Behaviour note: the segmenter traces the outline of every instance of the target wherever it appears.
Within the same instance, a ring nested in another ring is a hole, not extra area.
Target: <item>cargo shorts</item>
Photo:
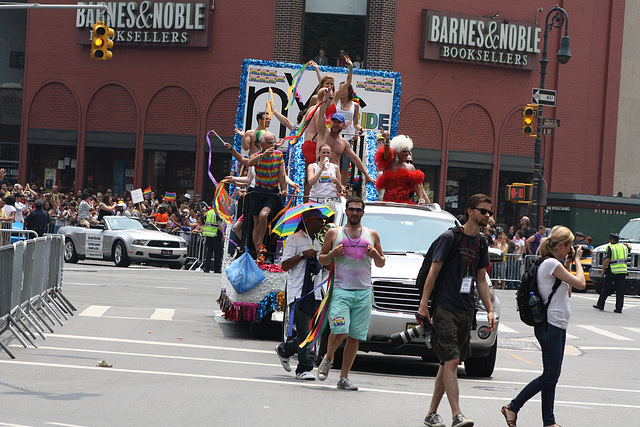
[[[470,335],[473,319],[473,314],[455,312],[447,310],[441,307],[437,307],[432,317],[433,327],[433,348],[441,364],[447,361],[457,359],[461,362],[467,359],[471,353],[470,344]]]

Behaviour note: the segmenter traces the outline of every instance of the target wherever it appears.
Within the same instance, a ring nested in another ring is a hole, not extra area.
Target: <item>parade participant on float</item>
[[[325,123],[325,113],[332,98],[332,94],[331,90],[323,88],[319,92],[318,98],[321,103],[320,111],[316,118],[316,123],[318,131],[318,144],[321,146],[327,143],[331,148],[331,154],[330,159],[331,163],[338,164],[341,155],[345,153],[354,164],[362,173],[368,182],[376,183],[370,176],[362,161],[353,150],[347,140],[342,137],[339,133],[344,129],[345,121],[344,116],[340,113],[334,113],[331,118],[331,124],[329,129]]]
[[[250,156],[256,153],[261,149],[258,144],[258,140],[259,136],[257,132],[266,130],[270,124],[270,118],[268,114],[264,112],[259,112],[256,116],[257,124],[256,128],[248,130],[243,132],[237,128],[235,130],[242,138],[241,146],[243,151],[248,151]]]
[[[310,165],[307,170],[307,175],[308,185],[310,186],[309,201],[314,201],[321,202],[326,198],[336,197],[343,194],[343,187],[340,180],[340,171],[338,165],[330,163],[331,148],[328,144],[324,144],[320,148],[317,162]]]
[[[378,178],[376,182],[376,186],[378,190],[384,190],[383,201],[414,204],[408,195],[414,190],[419,198],[418,204],[431,203],[423,187],[424,178],[424,174],[421,170],[416,170],[413,164],[407,163],[407,160],[413,147],[412,139],[405,135],[399,135],[395,137],[390,141],[389,134],[386,130],[380,129],[385,141],[383,146],[379,148],[374,157],[379,170],[383,172]]]

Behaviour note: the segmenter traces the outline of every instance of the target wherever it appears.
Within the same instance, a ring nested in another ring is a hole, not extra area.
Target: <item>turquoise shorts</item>
[[[370,321],[371,312],[373,301],[373,289],[357,290],[345,290],[334,286],[329,311],[329,323],[332,334],[347,334],[349,337],[360,340],[366,340]]]

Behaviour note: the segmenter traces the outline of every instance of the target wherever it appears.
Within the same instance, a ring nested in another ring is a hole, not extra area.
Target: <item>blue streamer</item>
[[[323,286],[327,283],[328,279],[326,280],[325,280],[308,293],[295,300],[290,310],[289,318],[288,333],[288,337],[292,336],[293,332],[293,328],[295,312],[295,307],[296,303],[305,297],[312,294],[319,288]],[[287,303],[285,300],[285,304]]]
[[[271,292],[259,303],[256,311],[255,320],[258,324],[262,319],[266,314],[279,310],[280,308],[277,298],[278,292]]]

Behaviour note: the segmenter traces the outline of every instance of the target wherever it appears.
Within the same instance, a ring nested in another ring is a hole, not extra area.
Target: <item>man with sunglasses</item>
[[[328,319],[331,330],[327,345],[327,352],[318,368],[318,380],[325,381],[333,362],[335,352],[346,338],[340,377],[336,388],[346,390],[355,390],[359,389],[349,380],[348,375],[357,353],[360,340],[366,340],[373,301],[373,293],[371,279],[371,259],[379,269],[385,266],[385,261],[378,233],[361,225],[361,220],[364,213],[364,202],[358,197],[350,197],[346,204],[347,223],[342,228],[333,228],[328,231],[319,257],[320,264],[327,267],[334,263],[332,298],[330,302]]]
[[[465,222],[460,240],[455,240],[453,229],[446,230],[437,240],[430,270],[424,285],[424,291],[416,317],[420,324],[433,323],[433,347],[440,364],[428,413],[424,421],[425,425],[432,427],[446,427],[437,410],[445,391],[451,408],[453,420],[452,427],[474,426],[473,421],[465,417],[460,411],[457,366],[470,355],[470,333],[475,313],[474,286],[477,286],[479,296],[486,307],[489,325],[488,333],[495,328],[495,318],[486,277],[486,269],[489,265],[488,244],[478,230],[487,226],[489,219],[493,216],[491,199],[483,194],[475,194],[469,200],[466,207]],[[453,242],[460,241],[457,256],[452,259],[449,256]],[[432,297],[432,314],[428,310],[428,300]]]

